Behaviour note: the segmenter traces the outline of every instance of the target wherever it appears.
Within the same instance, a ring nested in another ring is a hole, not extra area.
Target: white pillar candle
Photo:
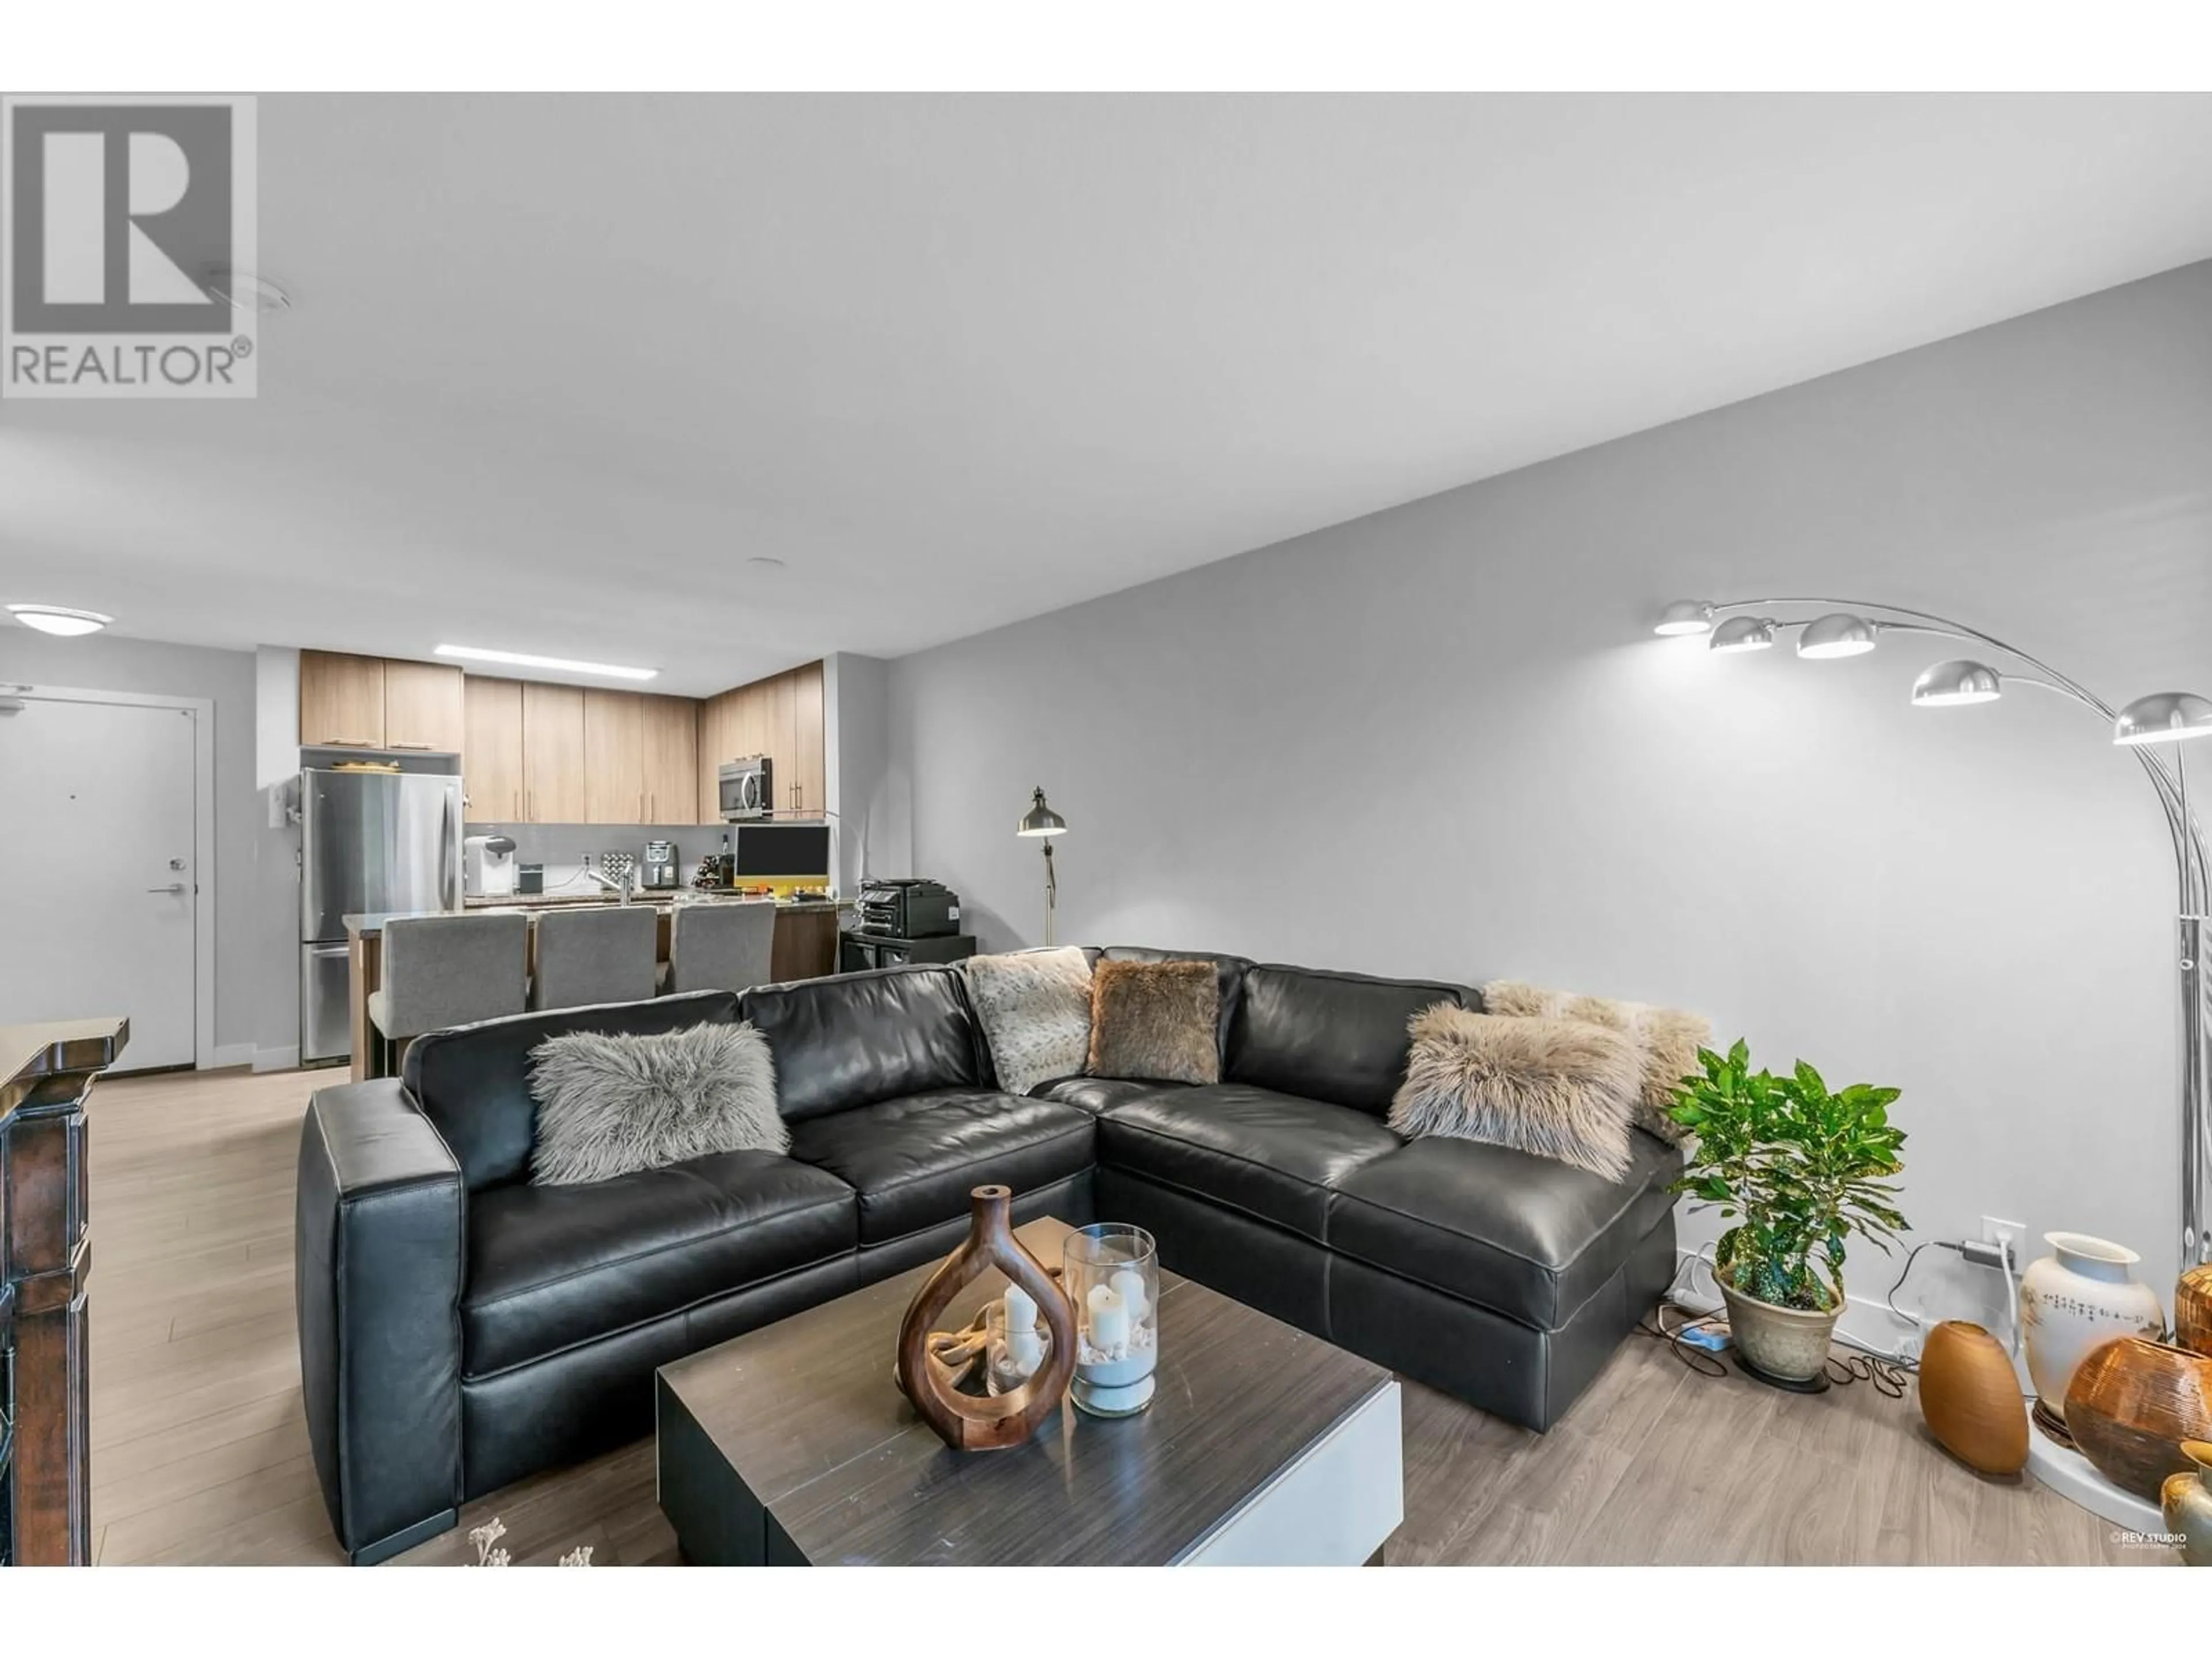
[[[1010,1284],[1005,1294],[1004,1302],[1006,1328],[1010,1336],[1018,1334],[1033,1334],[1037,1322],[1037,1305],[1035,1300],[1018,1285]]]
[[[1102,1353],[1111,1353],[1126,1347],[1129,1339],[1130,1323],[1129,1313],[1121,1296],[1109,1285],[1096,1285],[1089,1296],[1091,1341],[1092,1346]]]
[[[1133,1268],[1124,1268],[1113,1274],[1110,1282],[1113,1290],[1121,1298],[1132,1326],[1142,1322],[1150,1310],[1143,1274]]]

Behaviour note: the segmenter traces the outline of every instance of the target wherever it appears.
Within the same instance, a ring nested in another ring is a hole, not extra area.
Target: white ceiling
[[[268,96],[260,106],[260,264],[298,303],[264,327],[258,401],[0,404],[0,595],[112,611],[124,634],[216,645],[302,644],[412,655],[447,641],[660,666],[665,690],[703,693],[836,649],[898,655],[2212,254],[2212,98],[2196,96]]]

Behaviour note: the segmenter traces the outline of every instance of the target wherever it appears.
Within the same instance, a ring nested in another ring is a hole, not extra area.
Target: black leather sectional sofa
[[[1407,1020],[1438,1000],[1479,1006],[1468,988],[1267,965],[1219,956],[1221,1083],[1200,1087],[1077,1077],[1017,1097],[1000,1091],[957,970],[928,966],[500,1019],[417,1038],[403,1077],[319,1091],[305,1116],[297,1186],[297,1313],[311,1447],[337,1536],[356,1562],[380,1559],[453,1525],[460,1502],[650,1431],[653,1370],[662,1364],[951,1251],[966,1231],[969,1189],[988,1181],[1014,1188],[1017,1216],[1134,1221],[1158,1236],[1164,1264],[1240,1300],[1524,1425],[1547,1428],[1585,1387],[1674,1273],[1673,1150],[1638,1131],[1636,1167],[1624,1185],[1502,1147],[1450,1139],[1401,1140],[1383,1122],[1408,1056]],[[568,1029],[644,1032],[750,1018],[772,1047],[793,1152],[723,1154],[584,1187],[534,1188],[526,1180],[534,1122],[526,1056],[544,1036]],[[1108,957],[1187,956],[1123,949]]]

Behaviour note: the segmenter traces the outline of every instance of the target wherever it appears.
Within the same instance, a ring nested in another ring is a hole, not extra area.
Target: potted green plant
[[[1699,1049],[1701,1073],[1686,1076],[1677,1088],[1668,1114],[1694,1134],[1685,1172],[1673,1186],[1735,1220],[1715,1250],[1716,1276],[1727,1304],[1732,1338],[1744,1360],[1771,1376],[1808,1382],[1820,1372],[1844,1298],[1842,1270],[1850,1235],[1890,1243],[1908,1225],[1893,1203],[1904,1132],[1889,1123],[1887,1109],[1900,1091],[1858,1083],[1832,1093],[1818,1072],[1802,1060],[1786,1077],[1750,1068],[1747,1043],[1739,1039],[1726,1054]]]

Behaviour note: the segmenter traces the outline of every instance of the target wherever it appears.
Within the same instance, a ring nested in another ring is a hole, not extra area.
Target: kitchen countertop
[[[583,904],[615,905],[618,902],[611,894],[598,897],[582,894],[568,895],[518,895],[509,898],[474,897],[463,902],[466,914],[530,913],[535,910]],[[377,937],[390,921],[461,913],[437,910],[407,910],[349,914],[342,918],[349,936]],[[631,900],[632,906],[658,910],[672,908],[678,892],[688,892],[690,903],[773,902],[726,894],[702,894],[694,890],[662,890],[641,893]],[[836,912],[842,908],[837,900],[775,902],[778,910],[795,914]]]

